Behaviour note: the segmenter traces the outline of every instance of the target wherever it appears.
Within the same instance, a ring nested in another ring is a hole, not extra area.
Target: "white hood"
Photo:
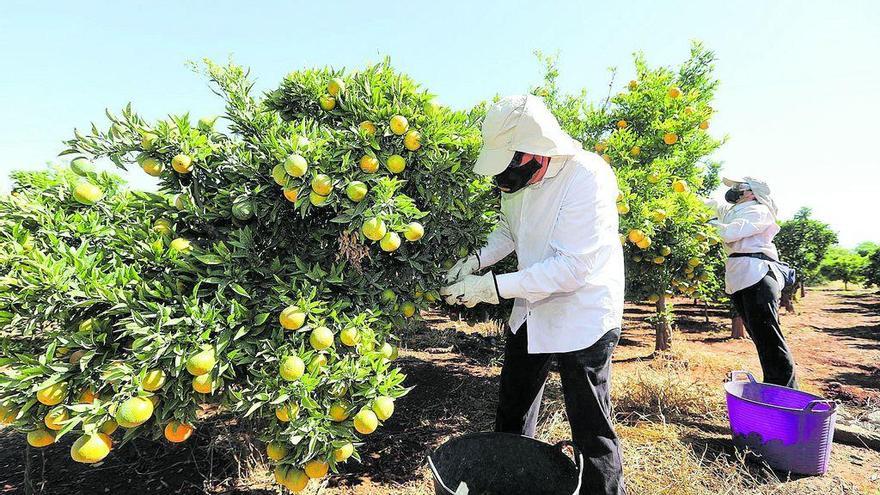
[[[725,185],[732,188],[739,187],[743,184],[747,185],[748,189],[752,191],[755,197],[758,202],[767,206],[776,219],[779,210],[770,195],[771,191],[768,185],[761,180],[746,176],[742,178],[723,178],[722,180]]]
[[[481,175],[496,175],[504,171],[517,151],[543,156],[571,156],[581,149],[581,145],[566,134],[561,128],[558,122],[540,98],[532,95],[518,95],[505,97],[489,106],[482,126],[483,146],[474,167],[474,172]]]

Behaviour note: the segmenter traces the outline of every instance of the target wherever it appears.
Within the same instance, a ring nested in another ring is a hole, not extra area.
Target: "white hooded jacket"
[[[504,170],[516,150],[552,157],[543,181],[511,194],[502,194],[502,218],[478,254],[481,268],[488,267],[515,251],[518,258],[518,271],[496,276],[499,296],[516,300],[508,323],[513,333],[528,321],[528,352],[533,353],[552,353],[579,350],[591,346],[608,331],[622,325],[624,282],[623,255],[618,236],[617,183],[612,169],[601,157],[585,151],[563,132],[542,101],[532,95],[504,98],[490,108],[483,129],[486,146],[493,146],[478,162],[475,171],[491,176]]]

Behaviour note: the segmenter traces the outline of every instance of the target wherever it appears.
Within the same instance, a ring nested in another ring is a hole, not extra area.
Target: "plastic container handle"
[[[805,406],[804,411],[809,413],[814,412],[814,408],[819,405],[823,404],[828,406],[830,408],[826,411],[820,411],[824,413],[831,413],[835,411],[837,407],[837,403],[835,401],[822,399],[823,400],[814,400],[810,402]]]
[[[567,440],[563,440],[555,444],[555,447],[564,453],[564,449],[566,446],[571,447],[573,454],[574,460],[577,466],[578,474],[577,486],[574,493],[580,493],[581,485],[584,472],[584,462],[583,455],[573,442]]]
[[[435,479],[439,482],[442,487],[446,492],[454,495],[455,491],[450,489],[445,483],[441,477],[432,460],[429,455],[427,459],[428,461],[429,467],[433,474]]]
[[[754,377],[750,372],[743,370],[737,370],[735,371],[731,371],[728,375],[728,381],[740,381],[736,379],[738,376],[745,375],[752,384],[757,382]]]

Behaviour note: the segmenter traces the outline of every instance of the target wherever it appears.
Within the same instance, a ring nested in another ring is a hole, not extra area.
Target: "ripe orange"
[[[617,206],[617,210],[619,214],[627,214],[630,210],[630,208],[628,204],[624,203],[618,203]]]
[[[172,160],[172,168],[177,172],[181,174],[187,174],[191,172],[193,168],[192,158],[186,154],[179,154],[174,156]]]
[[[388,232],[383,237],[380,242],[380,247],[383,251],[390,252],[396,251],[400,247],[401,241],[400,236],[395,232]]]
[[[290,305],[283,310],[279,316],[279,320],[282,327],[288,330],[295,330],[302,327],[306,319],[306,315],[298,306]]]
[[[682,180],[677,180],[672,183],[672,188],[674,192],[678,193],[682,193],[688,190],[688,187],[686,182]]]
[[[144,172],[151,176],[156,177],[160,176],[164,169],[164,165],[155,158],[150,157],[144,159],[141,164],[142,168]]]
[[[57,431],[63,428],[63,423],[69,419],[69,415],[67,409],[62,406],[58,406],[48,411],[44,418],[44,424],[48,429]]]
[[[337,96],[345,90],[345,84],[343,80],[339,78],[332,78],[328,84],[327,89],[328,93],[333,96]]]
[[[190,437],[193,432],[193,427],[187,424],[174,420],[167,424],[164,429],[164,435],[167,440],[173,443],[180,443],[185,441]]]
[[[97,186],[86,181],[78,183],[74,188],[73,197],[76,201],[84,205],[89,206],[93,205],[102,199],[104,195],[103,190]]]
[[[39,390],[36,396],[38,401],[43,404],[49,406],[60,404],[67,394],[68,388],[67,382],[58,382],[56,383],[45,387]]]
[[[329,464],[322,460],[315,459],[310,461],[309,461],[304,465],[304,469],[305,473],[308,477],[312,479],[316,479],[323,478],[328,472],[329,468]]]
[[[638,87],[638,83],[636,80],[632,80],[628,83],[628,87],[631,91],[636,89]]]
[[[667,145],[671,145],[674,144],[678,141],[678,137],[676,134],[672,133],[667,133],[663,135],[663,140]]]
[[[597,153],[603,153],[607,148],[607,144],[600,142],[595,145],[594,148]]]
[[[610,164],[612,160],[609,154],[603,154],[602,157],[605,162],[606,160],[606,163]]]
[[[294,381],[299,379],[305,373],[305,364],[301,358],[297,356],[286,356],[281,362],[279,372],[280,376],[286,381]]]
[[[286,173],[294,177],[302,177],[308,171],[308,165],[306,159],[302,156],[298,154],[292,154],[285,159],[283,166]]]
[[[50,445],[55,442],[56,432],[42,428],[37,429],[27,433],[27,443],[33,447],[40,448]]]
[[[336,104],[336,98],[328,94],[324,94],[319,99],[319,104],[322,109],[326,111],[331,111],[335,108]]]
[[[276,184],[280,186],[286,186],[288,181],[289,176],[286,171],[283,165],[279,164],[274,166],[271,172],[272,177]]]
[[[355,415],[353,422],[355,429],[360,433],[366,435],[370,434],[375,431],[378,426],[378,418],[374,412],[368,409],[363,409]]]
[[[332,404],[329,411],[329,414],[332,420],[336,422],[341,422],[346,420],[349,416],[349,412],[351,405],[344,401],[337,401]]]
[[[204,394],[213,394],[217,386],[217,381],[212,378],[211,374],[205,374],[194,377],[192,381],[192,387],[194,391]]]
[[[709,127],[709,122],[707,121],[702,121],[699,125],[699,129],[704,130],[708,129]]]
[[[146,374],[140,386],[146,391],[155,391],[161,389],[166,380],[166,376],[163,370],[159,369],[150,369]]]
[[[298,198],[298,190],[296,189],[292,189],[287,188],[283,189],[283,194],[286,199],[291,202],[296,202]]]
[[[123,402],[116,410],[115,415],[115,419],[119,426],[126,428],[131,428],[139,426],[149,420],[153,413],[154,408],[153,404],[149,399],[142,397],[132,397]]]
[[[311,187],[314,192],[319,195],[324,196],[328,196],[332,191],[334,186],[332,179],[328,175],[324,174],[318,174],[314,176],[311,182]]]
[[[616,125],[619,129],[623,129],[627,127],[628,125],[628,123],[624,120],[619,120]]]
[[[346,194],[351,201],[355,202],[359,202],[363,200],[367,194],[368,190],[366,184],[360,181],[352,181],[347,185],[346,190]]]
[[[386,236],[387,230],[384,221],[375,217],[365,221],[361,229],[361,230],[365,237],[373,241],[377,241],[382,239]]]
[[[213,369],[216,364],[216,356],[213,347],[209,347],[201,349],[202,350],[188,359],[186,365],[187,370],[191,375],[196,376],[207,374]]]
[[[377,130],[376,125],[369,121],[363,121],[358,126],[359,130],[365,134],[370,136],[374,136]]]
[[[413,151],[418,150],[421,146],[421,134],[417,131],[411,130],[406,133],[404,140],[404,145],[408,150]]]
[[[367,155],[361,157],[359,164],[359,168],[366,173],[374,173],[378,171],[379,167],[379,161],[374,157]]]
[[[271,441],[266,447],[267,456],[272,460],[278,461],[282,459],[286,456],[288,452],[288,448],[283,443],[275,441]]]
[[[404,116],[400,115],[394,115],[390,120],[390,128],[393,133],[397,135],[403,135],[408,129],[409,125],[407,120]]]
[[[391,417],[394,411],[394,401],[391,397],[385,396],[380,396],[373,400],[372,409],[378,419],[382,421],[385,421]]]
[[[646,235],[642,231],[637,229],[629,230],[628,237],[631,243],[636,243],[644,239]]]
[[[11,424],[15,419],[18,413],[18,412],[11,407],[5,404],[0,404],[0,424]]]
[[[109,436],[103,433],[84,435],[78,438],[72,445],[70,450],[71,458],[77,462],[89,464],[100,462],[108,455],[112,447],[112,441]]]
[[[424,235],[424,227],[418,222],[410,222],[405,228],[404,233],[404,237],[409,241],[414,242],[420,240]]]
[[[325,326],[314,328],[310,336],[310,343],[314,349],[320,351],[329,348],[333,343],[334,335],[332,331]]]
[[[415,304],[409,301],[405,301],[401,306],[401,312],[405,318],[409,318],[413,316],[416,312],[416,308]]]
[[[349,442],[335,449],[333,453],[334,458],[337,463],[346,461],[353,454],[354,450],[354,445],[350,442]]]
[[[282,422],[288,422],[296,418],[299,412],[299,407],[297,404],[289,403],[284,405],[279,405],[276,409],[275,414],[277,419]]]
[[[171,250],[182,253],[182,254],[186,254],[192,251],[192,245],[190,241],[186,239],[178,237],[171,241],[170,246]]]
[[[650,238],[646,236],[646,237],[636,243],[637,247],[641,248],[642,249],[647,249],[650,247],[651,243],[652,242]]]
[[[668,92],[668,96],[671,98],[675,99],[681,96],[681,90],[677,87],[674,86],[669,88]]]
[[[340,334],[339,338],[342,343],[347,346],[352,347],[356,346],[359,340],[359,334],[357,328],[353,327],[349,327],[342,330]]]
[[[396,174],[402,173],[406,166],[406,160],[400,155],[395,154],[388,157],[385,165],[388,170],[393,173]]]

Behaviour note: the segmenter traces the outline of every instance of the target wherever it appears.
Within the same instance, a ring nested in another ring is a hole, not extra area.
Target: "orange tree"
[[[193,122],[186,114],[148,123],[128,107],[119,114],[108,113],[109,127],[76,133],[65,152],[74,156],[70,170],[16,175],[14,193],[0,198],[0,284],[0,322],[4,343],[0,361],[0,419],[27,433],[30,445],[44,447],[66,434],[79,435],[70,453],[79,462],[97,462],[109,454],[114,442],[138,436],[164,437],[172,443],[187,440],[209,403],[256,422],[279,483],[296,492],[358,453],[359,441],[392,416],[395,400],[404,394],[403,375],[392,363],[397,354],[394,332],[418,320],[418,310],[433,302],[444,271],[460,253],[480,244],[493,223],[495,202],[487,181],[473,176],[469,166],[479,148],[479,130],[472,115],[438,106],[431,95],[385,62],[354,73],[321,68],[290,73],[275,91],[255,96],[247,72],[236,65],[220,66],[207,62],[204,68],[215,92],[226,102],[223,130],[210,117]],[[122,168],[136,166],[159,180],[158,194],[128,191],[117,177],[91,170],[91,160],[106,157]]]
[[[712,74],[714,54],[695,43],[688,59],[676,68],[649,66],[640,54],[635,57],[636,78],[629,82],[624,90],[599,102],[590,102],[585,91],[578,94],[562,94],[557,85],[558,72],[554,58],[542,57],[546,65],[545,81],[533,91],[544,98],[567,132],[604,158],[615,170],[619,185],[618,207],[621,229],[620,240],[625,249],[627,293],[628,300],[646,300],[655,305],[656,348],[663,351],[671,346],[671,325],[673,310],[667,298],[675,293],[706,300],[717,299],[722,287],[718,267],[722,260],[719,239],[707,222],[711,216],[699,197],[717,188],[719,164],[708,158],[722,143],[708,132],[712,109],[710,105],[717,83]]]

